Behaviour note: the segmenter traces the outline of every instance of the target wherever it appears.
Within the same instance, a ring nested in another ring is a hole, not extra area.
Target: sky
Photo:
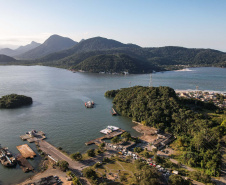
[[[98,36],[107,38],[117,40],[123,43],[132,43],[144,47],[181,46],[191,48],[210,48],[220,50],[226,52],[226,0],[0,0],[0,47],[12,45],[25,45],[33,41],[42,43],[51,35],[56,34],[67,37],[79,42],[80,40]]]

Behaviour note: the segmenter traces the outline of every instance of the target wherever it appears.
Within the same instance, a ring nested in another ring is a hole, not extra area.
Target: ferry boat
[[[94,106],[94,102],[92,101],[87,101],[89,102],[85,102],[85,107],[88,108],[93,108]]]
[[[16,165],[17,164],[15,156],[14,158],[13,155],[9,152],[8,148],[4,147],[6,148],[2,148],[0,144],[0,161],[2,165],[8,167],[12,167]]]

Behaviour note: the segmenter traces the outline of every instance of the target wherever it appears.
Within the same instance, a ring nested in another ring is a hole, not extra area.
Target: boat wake
[[[184,68],[186,69],[176,70],[174,71],[195,71],[188,68]]]

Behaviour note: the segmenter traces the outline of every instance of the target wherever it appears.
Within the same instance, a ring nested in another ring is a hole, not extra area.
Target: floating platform
[[[22,135],[19,137],[23,140],[27,140],[29,143],[36,142],[36,141],[46,139],[45,133],[42,131],[38,131],[37,133],[34,129],[33,131],[31,131],[24,135]]]
[[[17,160],[19,165],[21,169],[25,172],[33,171],[34,169],[30,163],[20,154],[17,156]]]
[[[24,158],[34,158],[36,155],[36,153],[26,144],[18,146],[17,147],[17,148],[20,152]]]
[[[126,131],[121,129],[117,127],[115,128],[118,128],[118,130],[112,132],[107,134],[106,135],[96,139],[90,141],[85,143],[87,145],[95,144],[98,145],[103,142],[102,140],[106,139],[110,139],[116,136],[118,136],[124,133]]]

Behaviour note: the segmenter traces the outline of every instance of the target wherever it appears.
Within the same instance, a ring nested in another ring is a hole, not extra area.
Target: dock
[[[34,158],[36,155],[36,153],[26,144],[18,146],[17,147],[17,148],[20,152],[24,158]]]
[[[20,167],[24,172],[34,171],[34,169],[30,163],[20,154],[17,156],[17,160]]]
[[[25,134],[26,135],[22,135],[19,137],[23,140],[27,140],[29,143],[36,142],[36,141],[46,139],[45,133],[41,131],[36,132],[34,129],[33,131],[31,131]]]
[[[103,142],[102,140],[106,139],[110,139],[116,136],[118,136],[124,133],[125,131],[126,130],[119,129],[117,130],[107,134],[106,135],[95,139],[87,142],[84,144],[89,145],[94,144],[98,145]]]

